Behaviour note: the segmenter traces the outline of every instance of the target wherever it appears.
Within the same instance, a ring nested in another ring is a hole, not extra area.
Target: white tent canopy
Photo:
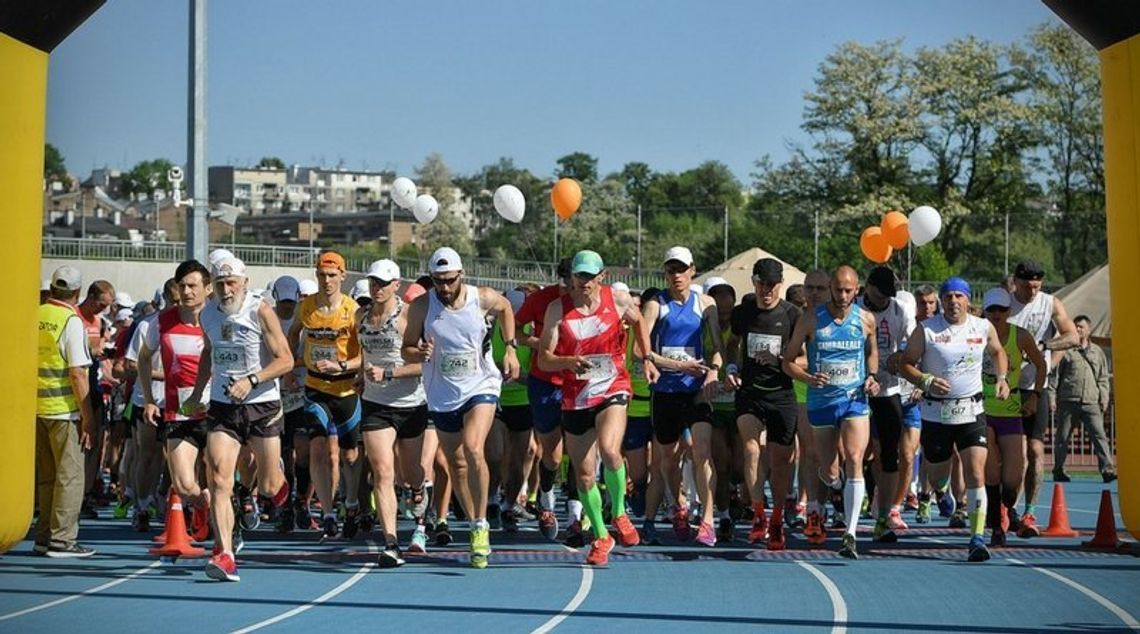
[[[794,284],[802,284],[806,273],[758,247],[753,247],[738,254],[710,270],[705,272],[697,277],[694,282],[704,285],[705,281],[710,277],[723,277],[736,291],[738,300],[746,294],[754,292],[751,276],[754,263],[761,258],[770,257],[782,261],[784,268],[784,289]]]
[[[1090,271],[1075,281],[1056,292],[1055,296],[1063,301],[1067,313],[1072,318],[1082,314],[1090,317],[1093,338],[1100,340],[1110,340],[1112,328],[1110,308],[1109,275],[1108,265],[1104,265]]]

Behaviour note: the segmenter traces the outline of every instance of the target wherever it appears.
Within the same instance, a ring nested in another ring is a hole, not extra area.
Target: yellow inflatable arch
[[[30,336],[37,326],[36,300],[39,286],[42,203],[42,178],[48,54],[102,4],[103,0],[9,0],[0,10],[0,138],[5,140],[0,157],[0,187],[10,204],[6,219],[6,247],[0,259],[9,275],[9,288],[20,301],[0,312],[0,332],[10,333],[5,363],[0,364],[0,383],[5,393],[5,440],[0,445],[0,491],[4,491],[4,513],[0,518],[0,554],[24,538],[32,516],[36,355],[35,337]],[[1107,203],[1113,323],[1123,324],[1140,310],[1140,14],[1140,2],[1101,3],[1078,0],[1044,0],[1049,7],[1098,49],[1102,67]],[[1132,535],[1140,539],[1140,487],[1136,486],[1140,459],[1140,430],[1133,423],[1140,413],[1140,394],[1132,389],[1117,390],[1118,446],[1121,514]],[[1116,385],[1140,385],[1140,331],[1120,327],[1114,334]]]
[[[1140,332],[1125,326],[1140,310],[1140,2],[1089,2],[1078,0],[1045,0],[1045,4],[1098,50],[1101,66],[1105,152],[1106,204],[1108,237],[1112,322],[1117,325],[1112,334],[1114,351],[1116,415],[1117,424],[1117,458],[1119,473],[1119,494],[1122,517],[1131,534],[1140,540],[1140,431],[1135,424],[1140,412],[1140,393],[1130,388],[1140,384]]]

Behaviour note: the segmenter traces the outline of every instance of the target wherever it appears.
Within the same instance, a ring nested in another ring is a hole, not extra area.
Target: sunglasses
[[[985,308],[985,312],[1009,312],[1009,307],[995,305]]]
[[[758,275],[752,275],[751,279],[755,283],[765,287],[773,287],[780,284],[780,281],[775,281],[775,282],[767,280]]]
[[[432,277],[431,280],[433,285],[442,287],[451,285],[455,283],[460,279],[461,275],[458,275],[447,278]]]
[[[593,274],[582,272],[577,273],[573,273],[573,277],[580,281],[585,282],[589,282],[595,279],[599,274]]]
[[[375,285],[379,288],[386,288],[392,284],[397,280],[389,280],[385,281],[375,277],[369,277],[369,282]]]

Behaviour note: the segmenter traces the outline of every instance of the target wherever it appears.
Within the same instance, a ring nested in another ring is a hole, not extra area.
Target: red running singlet
[[[601,305],[593,314],[584,314],[574,307],[571,297],[567,294],[561,298],[563,314],[559,329],[559,338],[554,353],[561,356],[584,356],[593,366],[583,374],[577,374],[572,370],[562,370],[562,410],[567,411],[587,409],[598,405],[608,398],[623,393],[628,395],[632,392],[630,378],[625,362],[626,342],[626,328],[617,309],[609,286],[601,286]]]

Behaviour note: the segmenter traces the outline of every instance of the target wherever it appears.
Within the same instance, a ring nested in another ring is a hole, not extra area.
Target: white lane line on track
[[[111,588],[142,575],[162,564],[160,559],[151,564],[135,571],[123,577],[75,594],[11,613],[0,615],[0,621],[3,621],[50,608]]]
[[[232,634],[242,634],[254,631],[285,620],[309,610],[337,596],[350,588],[362,579],[376,565],[376,561],[370,560],[348,579],[324,594],[303,605],[297,607],[278,615],[234,631]],[[377,545],[374,541],[368,540],[368,551],[371,555],[377,552]]]
[[[583,562],[581,566],[582,574],[580,584],[576,593],[558,614],[554,616],[533,631],[532,634],[544,634],[551,631],[572,614],[586,599],[592,587],[594,572],[590,565]],[[566,546],[562,546],[571,552],[577,550]]]
[[[826,591],[831,601],[833,609],[833,623],[832,634],[845,634],[847,630],[848,613],[846,604],[838,588],[831,579],[816,567],[803,561],[797,561],[796,563],[813,575]]]
[[[1037,567],[1016,559],[1010,558],[1008,562],[1029,568],[1054,579],[1082,593],[1111,612],[1125,624],[1130,630],[1140,630],[1140,623],[1128,612],[1115,603],[1105,597],[1085,586],[1053,571]]]

